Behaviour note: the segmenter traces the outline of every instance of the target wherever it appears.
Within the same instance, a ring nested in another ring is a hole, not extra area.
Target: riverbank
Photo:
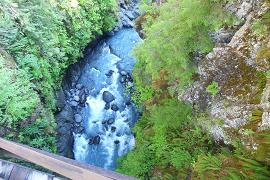
[[[111,69],[103,73],[107,78],[119,73],[122,72],[121,79],[118,80],[116,76],[115,81],[121,81],[121,85],[116,82],[119,87],[124,85],[126,88],[127,84],[131,89],[132,81],[131,72],[135,62],[129,55],[133,45],[140,39],[134,30],[132,30],[134,25],[133,20],[139,16],[138,1],[131,1],[127,3],[124,1],[119,1],[119,10],[118,23],[111,32],[109,32],[102,36],[98,37],[92,42],[88,46],[85,50],[84,55],[85,58],[80,60],[69,67],[63,80],[62,89],[58,92],[57,99],[59,112],[56,114],[57,124],[57,130],[58,134],[57,143],[58,152],[62,155],[67,157],[74,158],[73,152],[74,134],[83,133],[86,128],[87,117],[82,111],[93,104],[87,104],[87,98],[91,95],[93,98],[102,85],[97,85],[97,80],[91,77],[99,76],[100,70],[104,71],[106,62],[105,61],[102,67],[96,64],[95,66],[97,73],[86,72],[91,69],[90,64],[98,59],[98,61],[102,62],[102,56],[107,57],[108,61],[110,61],[109,57],[113,59],[117,58],[122,61],[117,63],[117,72]],[[93,139],[93,144],[99,144],[101,137],[97,132],[95,135],[91,135]],[[119,107],[114,104],[110,107],[116,111],[122,111],[124,107]],[[108,47],[111,55],[103,54],[101,53]],[[121,90],[120,94],[122,94],[118,99],[122,97],[125,90]],[[95,87],[95,93],[90,91]],[[104,83],[109,80],[104,79]],[[110,125],[115,121],[113,118],[113,122],[108,125]],[[101,54],[99,58],[97,54]],[[117,140],[110,140],[113,142]],[[114,91],[118,91],[116,88]],[[130,104],[132,102],[126,102]]]

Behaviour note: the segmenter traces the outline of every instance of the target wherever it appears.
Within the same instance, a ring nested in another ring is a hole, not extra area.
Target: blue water
[[[129,104],[130,98],[126,90],[126,86],[121,81],[123,76],[119,73],[124,71],[131,75],[131,73],[135,63],[135,59],[132,57],[131,52],[137,42],[141,41],[140,37],[134,29],[130,28],[131,29],[123,29],[116,33],[111,37],[100,42],[96,47],[91,54],[86,57],[87,63],[83,69],[79,79],[78,83],[82,84],[89,90],[90,94],[87,99],[86,106],[82,109],[80,114],[83,116],[83,125],[85,129],[85,132],[81,134],[74,134],[74,147],[73,149],[76,160],[84,162],[107,169],[115,170],[116,164],[118,157],[124,155],[134,147],[135,141],[134,137],[131,131],[132,127],[138,118],[138,113],[134,104],[133,103]],[[104,91],[109,91],[116,99],[109,104],[116,104],[119,108],[118,112],[111,109],[106,110],[102,95]],[[89,144],[89,139],[90,139],[96,136],[100,137],[100,141],[99,144]],[[114,122],[111,124],[103,123],[110,118],[114,118]],[[111,76],[107,76],[109,71],[113,72]]]

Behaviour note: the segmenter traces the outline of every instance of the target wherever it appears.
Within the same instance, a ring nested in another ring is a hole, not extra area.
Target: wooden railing
[[[74,160],[63,157],[37,149],[13,142],[0,138],[0,148],[5,150],[15,155],[20,157],[25,160],[31,162],[35,164],[43,167],[68,178],[76,180],[111,180],[115,179],[132,180],[136,178],[127,176],[111,171],[83,163],[78,162]]]

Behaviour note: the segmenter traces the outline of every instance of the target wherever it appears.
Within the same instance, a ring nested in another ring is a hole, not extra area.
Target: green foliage
[[[20,130],[19,137],[19,142],[24,144],[28,144],[33,147],[47,151],[56,153],[55,138],[55,133],[54,129],[56,126],[53,122],[49,122],[45,117],[42,119],[38,119],[26,127]]]
[[[153,97],[154,91],[152,87],[151,86],[147,86],[143,87],[142,86],[138,86],[136,89],[136,91],[132,92],[132,99],[135,103],[135,104],[139,106],[143,104],[146,101],[152,97]]]
[[[152,106],[149,111],[141,118],[134,128],[134,132],[136,135],[136,146],[134,150],[126,156],[121,159],[118,171],[130,175],[138,177],[143,179],[150,176],[154,176],[153,171],[159,168],[165,171],[160,173],[175,175],[182,177],[187,176],[188,170],[191,166],[191,163],[200,155],[208,151],[212,144],[211,138],[200,129],[193,124],[192,117],[192,110],[190,106],[172,99],[163,100],[160,104]]]
[[[198,160],[194,165],[194,179],[213,179],[236,180],[255,180],[253,179],[265,180],[270,178],[270,174],[269,167],[264,163],[258,161],[250,157],[243,157],[247,155],[237,155],[233,152],[227,151],[211,155],[211,154],[199,156]]]
[[[218,92],[218,83],[214,81],[209,85],[207,86],[206,91],[210,93],[211,95],[215,96]]]
[[[222,166],[222,162],[221,161],[218,157],[219,156],[213,156],[210,154],[206,155],[203,155],[198,158],[198,160],[195,165],[194,169],[200,179],[207,179],[208,176],[210,176],[213,178],[218,178],[219,176],[219,174],[218,174],[221,170]],[[209,174],[206,174],[207,173]]]
[[[14,59],[13,66],[11,69],[9,59],[2,63],[3,56],[0,57],[0,109],[0,126],[10,129],[6,137],[35,147],[55,152],[55,134],[53,133],[55,126],[52,114],[55,107],[54,93],[60,85],[64,70],[82,56],[82,52],[85,47],[95,36],[111,29],[115,22],[116,0],[18,0],[1,0],[0,5],[0,54],[4,48]],[[34,109],[42,109],[42,113],[35,113]],[[48,114],[50,114],[50,120],[48,120]]]
[[[36,92],[32,89],[33,84],[29,80],[28,74],[23,70],[19,70],[15,67],[16,68],[8,68],[6,64],[5,66],[5,62],[10,60],[0,54],[0,85],[1,83],[0,90],[0,127],[6,127],[14,129],[18,128],[18,123],[22,123],[24,121],[30,116],[36,107],[38,103],[38,96]]]
[[[34,84],[36,89],[44,100],[46,106],[50,108],[54,108],[54,91],[60,83],[62,74],[64,69],[79,58],[84,47],[97,35],[109,30],[113,26],[115,19],[113,14],[117,3],[113,0],[93,0],[89,1],[81,0],[68,1],[66,0],[62,1],[36,0],[2,0],[0,6],[0,32],[3,32],[0,38],[0,46],[8,51],[14,56],[16,61],[19,65],[19,67],[27,71]]]
[[[139,78],[135,81],[138,87],[142,86],[142,88],[146,85],[152,85],[143,81],[146,79],[158,79],[161,70],[165,70],[167,73],[167,79],[171,83],[177,82],[179,89],[187,85],[191,82],[191,77],[195,69],[195,68],[191,60],[193,58],[192,55],[195,51],[208,52],[212,49],[213,45],[208,35],[208,32],[215,30],[222,25],[229,23],[230,21],[229,15],[224,15],[219,1],[205,0],[193,1],[187,0],[170,0],[160,6],[158,10],[159,17],[157,17],[153,23],[145,23],[146,38],[143,43],[138,45],[134,52],[135,56],[137,57],[138,63],[134,71],[134,76]],[[149,12],[151,8],[148,8],[147,12]],[[153,11],[157,11],[155,7]]]
[[[252,29],[256,35],[261,36],[265,36],[269,35],[270,25],[270,10],[267,11],[263,14],[258,19],[253,22]]]

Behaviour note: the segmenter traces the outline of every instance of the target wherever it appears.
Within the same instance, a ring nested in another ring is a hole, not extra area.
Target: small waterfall
[[[87,98],[85,106],[80,111],[81,116],[83,117],[82,126],[84,127],[84,131],[80,133],[74,133],[74,155],[76,160],[88,163],[94,165],[113,170],[115,169],[118,157],[119,157],[125,154],[133,148],[135,144],[135,139],[131,129],[138,118],[138,113],[135,106],[130,100],[130,96],[127,92],[126,86],[133,86],[131,74],[135,61],[130,54],[131,51],[136,43],[141,40],[134,29],[122,29],[113,36],[99,43],[93,51],[91,55],[87,56],[87,64],[84,68],[79,78],[78,82],[88,89],[89,95]]]

